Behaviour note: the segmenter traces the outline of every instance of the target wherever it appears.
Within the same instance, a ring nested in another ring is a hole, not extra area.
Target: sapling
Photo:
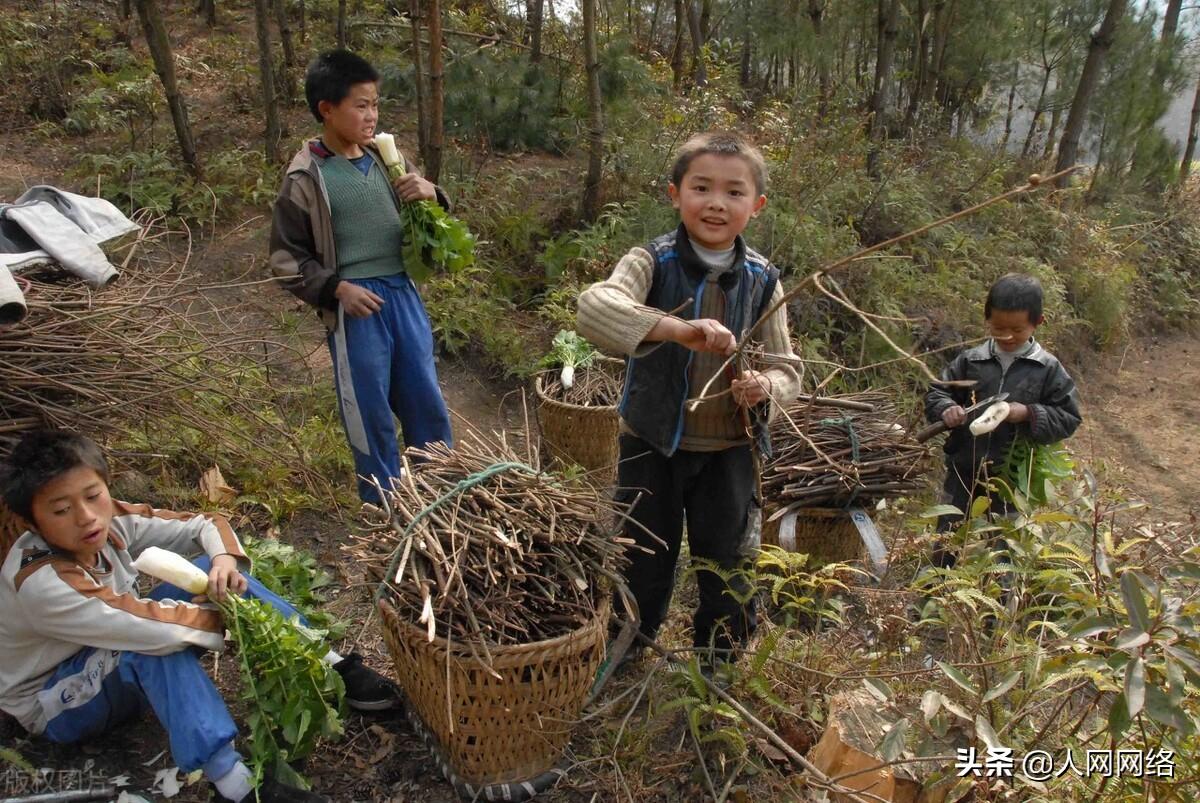
[[[405,270],[415,282],[424,282],[436,267],[454,273],[475,264],[475,238],[463,222],[447,214],[437,202],[432,200],[404,201],[400,208],[402,223],[406,234],[403,249]],[[394,179],[406,174],[405,164],[396,147],[393,135],[386,133],[375,134],[374,141],[387,168],[390,178]]]
[[[268,770],[280,781],[308,789],[308,783],[289,764],[310,755],[319,739],[342,735],[340,707],[344,694],[342,678],[323,659],[328,650],[321,633],[303,626],[298,620],[288,621],[275,608],[259,600],[244,598],[232,593],[215,602],[222,612],[230,638],[237,646],[244,685],[243,697],[253,708],[247,719],[250,728],[248,765],[254,774],[255,785]],[[132,563],[135,569],[198,596],[207,593],[208,575],[179,554],[150,546]]]

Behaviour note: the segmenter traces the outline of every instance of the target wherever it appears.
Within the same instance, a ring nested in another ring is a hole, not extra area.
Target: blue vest
[[[693,351],[668,341],[644,356],[627,358],[625,388],[619,409],[622,417],[636,434],[665,456],[673,455],[683,435],[684,405],[693,389],[689,388],[689,373]],[[686,321],[699,317],[709,269],[694,252],[684,226],[676,230],[653,240],[646,248],[654,260],[653,280],[646,301],[646,305],[670,312],[691,298],[690,307],[675,314]],[[734,267],[719,277],[717,286],[725,295],[725,325],[741,342],[745,331],[765,312],[778,280],[778,270],[761,255],[746,247],[740,235],[735,242]],[[764,455],[769,454],[769,444],[761,410],[751,410],[756,436]]]

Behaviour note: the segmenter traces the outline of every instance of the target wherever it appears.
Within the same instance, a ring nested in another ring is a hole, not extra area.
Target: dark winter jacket
[[[948,469],[958,472],[960,476],[975,476],[980,464],[986,460],[996,465],[1002,461],[1011,442],[1021,434],[1040,444],[1050,444],[1071,436],[1082,422],[1075,384],[1058,359],[1036,342],[1029,353],[1016,359],[1005,373],[995,353],[993,341],[960,352],[941,374],[943,380],[978,380],[971,389],[947,389],[932,387],[925,396],[925,414],[929,423],[940,421],[944,411],[955,404],[965,406],[1006,390],[1009,394],[1007,402],[1018,402],[1029,406],[1030,420],[1018,424],[1004,423],[988,435],[974,438],[966,425],[952,429],[944,445]],[[972,419],[983,411],[971,414]]]

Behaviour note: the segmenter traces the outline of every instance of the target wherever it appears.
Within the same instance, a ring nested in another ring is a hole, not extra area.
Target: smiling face
[[[1033,335],[1040,320],[1036,322],[1032,321],[1028,310],[1005,310],[993,309],[987,319],[987,325],[990,333],[1001,350],[1008,352],[1016,351],[1025,345]]]
[[[673,206],[677,209],[691,239],[701,246],[714,250],[725,250],[732,246],[736,238],[746,227],[749,221],[766,203],[765,195],[758,194],[753,169],[741,156],[706,153],[693,159],[678,186],[673,183],[668,187]]]
[[[32,497],[31,510],[34,525],[47,543],[60,550],[71,553],[88,566],[108,540],[109,528],[113,514],[112,500],[106,483],[97,471],[87,466],[80,465],[61,474],[46,484]]]
[[[377,85],[373,82],[352,84],[348,95],[336,104],[324,99],[317,104],[324,123],[324,140],[327,146],[336,152],[355,157],[361,155],[360,149],[372,141],[378,119],[379,94]]]

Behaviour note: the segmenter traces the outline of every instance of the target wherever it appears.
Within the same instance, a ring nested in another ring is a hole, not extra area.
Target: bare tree
[[[204,16],[206,25],[210,28],[215,27],[217,23],[216,4],[215,0],[197,0],[195,11]]]
[[[134,0],[136,10],[143,29],[155,68],[162,84],[185,165],[194,176],[201,176],[201,171],[191,130],[185,101],[179,90],[175,72],[173,52],[156,0]]]
[[[596,0],[581,0],[583,24],[585,64],[587,73],[589,114],[588,125],[588,165],[581,207],[581,218],[587,222],[595,221],[599,213],[603,139],[603,115],[599,76],[599,64],[596,40]]]
[[[337,48],[347,48],[347,0],[338,0],[337,8],[336,27],[336,36]]]
[[[831,83],[830,74],[829,52],[822,33],[823,21],[827,0],[808,0],[808,13],[816,45],[816,51],[819,93],[818,104],[818,119],[824,119],[827,114]]]
[[[542,36],[544,0],[526,0],[527,14],[527,42],[530,47],[530,62],[534,64],[540,63],[542,56]]]
[[[1126,10],[1129,0],[1110,0],[1101,26],[1092,37],[1077,87],[1067,118],[1059,148],[1056,170],[1058,172],[1074,165],[1078,154],[1078,147],[1091,99],[1099,80],[1108,51],[1112,46],[1118,25]],[[1057,186],[1066,186],[1068,176],[1058,179]]]
[[[297,86],[294,78],[298,64],[286,7],[286,0],[272,0],[283,52],[283,59],[280,76],[283,92],[290,103],[297,98]]]
[[[442,50],[443,40],[440,7],[440,0],[430,0],[428,25],[429,35],[430,111],[428,153],[425,162],[427,178],[436,184],[440,175],[444,142],[444,80]]]
[[[677,93],[682,86],[683,64],[683,49],[685,0],[674,0],[674,43],[672,51],[671,62],[673,77],[673,88]]]
[[[895,44],[898,33],[899,7],[899,0],[879,0],[878,9],[878,51],[873,93],[870,105],[869,136],[871,144],[867,157],[867,173],[873,178],[879,178],[878,165],[879,149],[886,132],[886,118],[889,106],[888,99],[895,52]]]
[[[428,161],[428,138],[429,132],[428,107],[421,45],[420,0],[409,0],[409,8],[412,38],[412,54],[415,96],[417,112],[418,148],[422,161]]]
[[[279,162],[279,145],[281,137],[280,119],[276,96],[269,24],[270,9],[268,0],[254,0],[255,23],[259,54],[260,81],[265,118],[264,152],[269,163]]]
[[[685,0],[687,19],[693,48],[692,53],[693,60],[692,65],[694,85],[698,87],[704,87],[707,83],[706,68],[704,58],[704,52],[705,39],[700,15],[693,0]]]

